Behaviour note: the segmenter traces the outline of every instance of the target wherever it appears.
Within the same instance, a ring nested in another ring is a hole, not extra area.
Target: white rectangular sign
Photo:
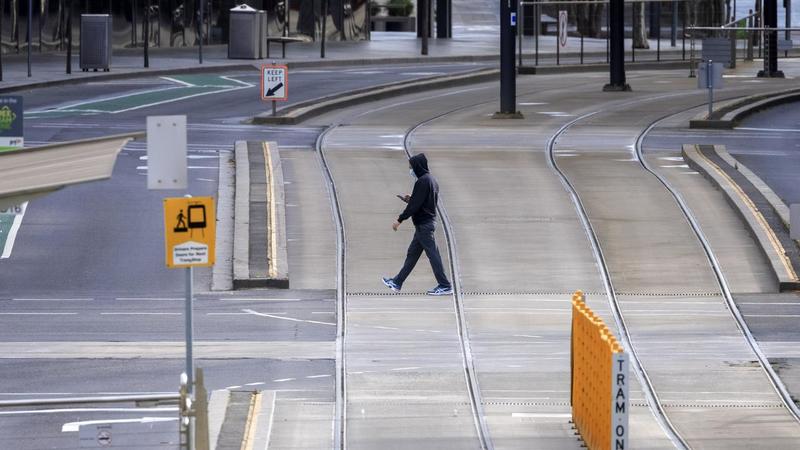
[[[611,440],[609,449],[629,449],[628,434],[629,392],[629,366],[628,355],[625,353],[614,353],[612,356],[612,368],[611,372],[612,376],[611,385],[612,404],[609,406],[612,408],[611,427]]]
[[[261,96],[262,100],[285,101],[288,99],[288,67],[281,65],[262,65],[261,92]]]
[[[187,178],[187,147],[186,116],[152,116],[147,118],[147,147],[148,189],[154,190],[167,189],[187,189],[188,185]]]
[[[800,240],[800,204],[791,204],[790,207],[790,238],[794,240]]]

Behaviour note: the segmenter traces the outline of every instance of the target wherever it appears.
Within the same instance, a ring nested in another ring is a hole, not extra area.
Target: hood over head
[[[409,159],[409,163],[418,179],[419,178],[426,174],[430,172],[428,168],[428,164],[427,159],[424,153],[420,153],[413,156]]]

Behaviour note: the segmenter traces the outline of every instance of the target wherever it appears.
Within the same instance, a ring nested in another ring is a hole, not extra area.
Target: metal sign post
[[[284,65],[276,65],[273,61],[273,65],[262,65],[261,76],[261,97],[262,101],[271,101],[272,105],[272,115],[277,116],[277,101],[288,101],[288,67]]]
[[[215,250],[216,220],[214,206],[214,201],[212,197],[192,197],[188,195],[184,197],[164,199],[164,213],[166,264],[168,268],[186,268],[185,330],[186,348],[186,368],[189,390],[192,391],[193,356],[193,267],[211,267],[215,261]]]
[[[698,88],[704,88],[708,90],[708,117],[710,117],[713,111],[713,92],[715,88],[722,88],[723,63],[715,63],[711,60],[707,60],[704,64],[700,65],[698,72]]]

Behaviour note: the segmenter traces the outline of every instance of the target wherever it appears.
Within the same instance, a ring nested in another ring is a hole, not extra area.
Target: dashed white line
[[[333,375],[328,374],[324,374],[322,375],[318,375],[306,376],[305,378],[311,379],[320,378],[330,377]]]
[[[244,385],[246,386],[256,386],[263,385],[266,383],[262,382],[258,382],[254,383],[248,383]]]
[[[20,206],[21,210],[14,218],[8,233],[4,247],[0,255],[0,259],[6,259],[10,257],[18,231],[19,231],[25,213],[27,209],[28,202],[23,202]]]
[[[261,313],[248,309],[244,309],[243,311],[250,314],[258,316],[276,319],[304,323],[318,324],[321,325],[336,326],[335,323],[315,321],[311,320],[305,320],[288,317],[282,317],[277,315],[271,314]]]
[[[416,370],[421,369],[421,367],[403,367],[399,368],[394,368],[390,370],[392,371],[399,371]]]
[[[277,383],[281,382],[294,381],[297,379],[295,378],[284,378],[282,379],[276,379],[272,381]]]

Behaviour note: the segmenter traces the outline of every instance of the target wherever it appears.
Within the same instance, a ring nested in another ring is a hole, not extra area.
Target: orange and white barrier
[[[628,356],[607,326],[586,304],[584,294],[577,290],[572,299],[571,370],[571,400],[573,423],[590,450],[625,450],[629,448],[628,433],[629,389]]]

